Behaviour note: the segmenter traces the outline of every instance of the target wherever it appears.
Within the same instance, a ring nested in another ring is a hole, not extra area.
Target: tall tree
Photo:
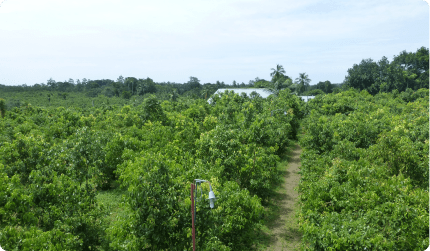
[[[171,100],[174,102],[177,101],[177,100],[179,96],[179,94],[178,94],[176,89],[173,89],[173,92],[169,95]]]
[[[157,91],[157,90],[156,86],[152,78],[147,77],[145,81],[145,89],[146,93],[156,93]]]
[[[204,84],[201,92],[201,97],[207,100],[210,97],[211,93],[212,92],[209,84],[205,84],[205,86]]]
[[[145,89],[146,91],[145,84],[145,80],[143,79],[139,79],[137,85],[137,93],[138,95],[142,95],[145,94]]]
[[[86,86],[89,81],[88,79],[84,78],[82,80],[82,85],[85,86]]]
[[[283,77],[286,72],[285,71],[282,65],[277,64],[276,69],[275,68],[271,68],[272,72],[271,71],[270,75],[272,78],[272,82],[276,82],[278,80],[282,77]]]
[[[117,82],[123,84],[124,84],[125,80],[123,76],[121,75],[117,78]]]
[[[377,62],[379,69],[379,75],[377,78],[377,82],[379,82],[379,86],[384,83],[387,83],[388,79],[388,68],[389,70],[390,63],[386,57],[384,55],[378,63]]]
[[[425,47],[420,47],[415,53],[411,52],[402,51],[399,55],[394,57],[393,63],[399,66],[404,71],[403,75],[404,75],[405,84],[406,88],[418,89],[421,88],[428,88],[429,84],[429,49]]]
[[[185,84],[186,88],[185,86],[186,91],[197,88],[200,88],[201,87],[200,80],[196,77],[190,76],[190,80],[186,83]]]
[[[330,81],[327,81],[329,80],[323,82],[321,81],[316,85],[316,89],[320,89],[321,90],[325,93],[331,93],[333,88],[333,86]]]
[[[137,93],[138,95],[142,95],[148,93],[154,93],[157,91],[156,88],[155,84],[151,78],[147,77],[146,79],[139,79],[137,83]]]
[[[348,74],[345,78],[344,82],[347,86],[359,89],[360,90],[367,90],[370,94],[375,94],[379,91],[376,82],[380,74],[378,64],[370,58],[368,59],[363,59],[359,65],[354,64],[352,68],[348,69]]]
[[[295,80],[298,86],[298,92],[299,94],[305,92],[309,86],[311,81],[306,73],[299,73],[299,77]]]
[[[78,78],[76,81],[76,90],[78,91],[82,91],[84,86],[82,84],[80,80]]]
[[[47,85],[52,89],[56,88],[56,81],[51,78],[47,81]]]
[[[126,85],[129,89],[132,95],[134,95],[137,85],[138,80],[136,78],[132,77],[128,77],[125,79],[125,83]]]
[[[398,55],[394,57],[393,61],[390,63],[386,57],[382,57],[382,59],[376,63],[371,59],[363,59],[360,64],[354,64],[352,68],[348,69],[348,74],[345,78],[344,82],[345,86],[356,88],[360,90],[366,90],[371,94],[375,94],[379,92],[389,92],[396,89],[401,92],[406,90],[407,88],[411,88],[415,90],[421,88],[428,88],[429,84],[429,50],[425,47],[421,47],[415,53],[403,51]]]

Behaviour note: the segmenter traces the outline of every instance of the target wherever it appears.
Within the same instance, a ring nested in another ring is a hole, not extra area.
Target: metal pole
[[[194,209],[195,211],[194,198],[194,191],[195,185],[193,184],[191,184],[191,208],[192,226],[192,233],[193,251],[197,250],[194,248],[196,247],[195,242],[195,224],[194,220],[195,216]]]

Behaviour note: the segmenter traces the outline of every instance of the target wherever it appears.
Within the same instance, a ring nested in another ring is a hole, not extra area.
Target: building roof
[[[305,102],[306,102],[311,99],[315,98],[315,96],[299,96],[299,98],[300,98]]]
[[[230,89],[219,89],[214,93],[216,94],[220,94],[225,92],[226,90],[231,91],[232,91],[239,94],[244,93],[248,96],[250,96],[251,93],[255,91],[256,92],[263,98],[266,98],[273,93],[263,88],[232,88]]]
[[[255,91],[256,92],[263,98],[266,98],[273,93],[268,90],[264,88],[222,88],[224,89],[219,89],[213,94],[221,94],[225,92],[226,90],[231,91],[232,91],[239,94],[244,93],[248,96],[250,96],[251,93]],[[305,102],[306,102],[311,99],[315,98],[315,96],[297,96],[300,98]],[[210,102],[210,99],[207,101]]]

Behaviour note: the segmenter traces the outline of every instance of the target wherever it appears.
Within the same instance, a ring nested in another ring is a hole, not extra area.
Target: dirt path
[[[277,198],[275,199],[276,217],[274,217],[268,227],[269,227],[271,234],[270,246],[266,250],[284,250],[286,251],[299,250],[299,246],[301,241],[301,235],[298,229],[296,214],[298,207],[297,203],[298,201],[298,195],[297,188],[299,183],[300,175],[298,174],[301,164],[300,159],[301,149],[297,144],[289,155],[288,164],[284,173],[284,182],[281,189],[279,189]]]

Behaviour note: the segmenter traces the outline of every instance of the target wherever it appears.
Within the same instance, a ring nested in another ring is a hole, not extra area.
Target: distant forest
[[[84,78],[75,80],[56,81],[51,78],[45,83],[38,83],[31,86],[24,85],[14,86],[0,85],[0,97],[6,100],[8,109],[30,102],[32,97],[40,99],[43,95],[48,106],[56,99],[68,100],[75,97],[98,98],[116,98],[124,100],[113,103],[123,103],[129,100],[141,99],[149,95],[154,95],[161,100],[174,100],[180,97],[196,99],[207,99],[220,88],[265,88],[271,90],[275,95],[279,90],[287,88],[297,95],[314,95],[339,92],[351,88],[365,90],[373,95],[382,92],[405,92],[408,88],[412,91],[429,87],[429,48],[421,47],[415,52],[409,52],[403,51],[396,55],[391,62],[385,57],[376,62],[371,59],[363,59],[359,64],[355,64],[348,70],[343,83],[334,84],[329,81],[321,81],[314,85],[310,85],[311,80],[306,73],[300,73],[298,78],[294,80],[286,74],[285,70],[281,64],[272,69],[270,80],[260,79],[250,80],[247,84],[234,81],[231,85],[218,81],[214,83],[206,83],[202,84],[198,78],[191,76],[188,82],[184,83],[164,82],[155,82],[150,78],[140,78],[119,76],[116,81],[108,79],[93,80]],[[94,99],[91,104],[94,106]]]

